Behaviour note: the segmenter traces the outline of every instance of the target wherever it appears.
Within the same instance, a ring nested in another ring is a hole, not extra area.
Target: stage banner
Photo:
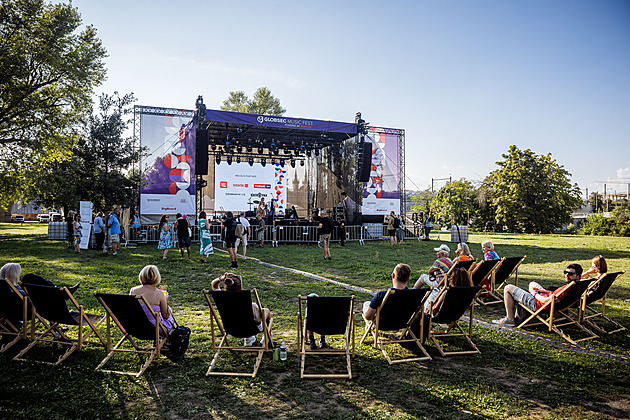
[[[364,183],[362,214],[367,215],[388,215],[391,211],[400,214],[400,131],[395,129],[387,129],[370,127],[365,140],[372,142],[372,159],[370,181]]]
[[[185,118],[165,115],[142,115],[142,146],[149,144],[149,152],[153,157],[152,164],[148,164],[146,158],[143,162],[145,186],[141,189],[140,212],[144,215],[155,215],[167,213],[180,213],[190,215],[195,215],[195,182],[194,173],[195,131],[193,122],[178,126]]]
[[[256,211],[260,200],[263,196],[268,206],[273,198],[277,213],[284,212],[286,205],[286,170],[279,165],[268,165],[264,167],[258,162],[251,166],[246,163],[228,165],[224,162],[215,166],[215,210],[238,212],[250,210]]]

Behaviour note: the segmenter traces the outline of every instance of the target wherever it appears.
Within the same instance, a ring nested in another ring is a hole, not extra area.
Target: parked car
[[[50,219],[48,214],[42,213],[44,214],[38,214],[37,219],[40,223],[48,223]]]
[[[13,222],[17,222],[21,223],[24,222],[24,217],[23,215],[15,214],[11,216],[11,221]]]
[[[57,213],[49,213],[49,220],[52,222],[62,222],[63,220],[61,214]]]

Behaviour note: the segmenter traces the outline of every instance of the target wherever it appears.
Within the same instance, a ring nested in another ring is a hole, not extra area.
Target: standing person
[[[387,228],[388,234],[390,237],[391,245],[393,245],[397,243],[396,234],[396,230],[395,223],[396,219],[394,211],[391,211],[390,215],[387,218],[386,223],[387,221]]]
[[[119,218],[120,211],[120,207],[114,206],[113,212],[110,216],[108,220],[108,226],[109,230],[110,240],[112,251],[112,256],[117,257],[120,243],[121,228]]]
[[[404,230],[404,226],[402,222],[402,217],[399,215],[396,219],[394,224],[396,228],[396,238],[398,242],[398,244],[403,244],[404,240],[404,235],[405,231]],[[395,222],[397,221],[398,223]]]
[[[70,249],[74,247],[74,211],[70,210],[67,217],[66,216],[67,234],[67,244],[68,244],[67,248]]]
[[[96,249],[102,252],[103,250],[103,245],[105,237],[105,226],[104,222],[102,218],[104,213],[98,212],[94,220],[94,231],[96,242]]]
[[[339,217],[338,222],[339,228],[340,246],[344,247],[345,245],[346,236],[345,225],[345,219],[343,215]]]
[[[82,236],[81,231],[81,223],[80,225],[81,218],[80,214],[77,213],[74,218],[73,226],[74,246],[74,252],[77,254],[81,254],[80,248],[79,248],[81,241]]]
[[[162,250],[162,258],[166,260],[169,249],[173,246],[171,238],[170,227],[168,222],[169,216],[167,215],[162,215],[160,221],[158,230],[160,233],[159,241],[157,249]]]
[[[207,256],[214,253],[211,234],[210,229],[211,224],[207,219],[206,213],[203,210],[199,215],[198,223],[200,234],[200,253],[202,256],[202,263],[205,263],[207,260]]]
[[[484,260],[497,260],[501,258],[498,255],[494,250],[494,246],[492,242],[488,240],[482,242],[482,251],[484,254]]]
[[[275,207],[276,207],[274,199],[271,199],[269,207],[269,218],[268,222],[269,224],[273,224],[275,216]]]
[[[425,240],[428,241],[430,240],[429,235],[432,228],[432,224],[430,216],[427,216],[427,217],[425,221],[424,226]]]
[[[257,246],[259,248],[264,248],[264,240],[265,222],[263,218],[262,219],[262,215],[258,214],[256,217],[257,223],[256,233],[257,237],[257,241],[259,242]]]
[[[251,229],[249,221],[245,218],[245,212],[241,212],[238,220],[239,226],[236,227],[236,238],[235,247],[236,251],[241,241],[243,244],[243,251],[242,253],[245,258],[247,249],[248,239],[251,233]]]
[[[139,230],[141,226],[139,215],[139,211],[135,209],[135,211],[131,218],[129,223],[130,231],[130,238],[131,238],[137,241],[138,237]]]
[[[318,232],[320,236],[320,245],[323,250],[325,260],[331,260],[330,249],[330,238],[333,228],[332,221],[328,218],[325,210],[321,210],[320,215],[320,222],[318,226]]]
[[[257,214],[259,214],[263,217],[265,217],[267,213],[267,208],[264,197],[261,197],[261,198],[259,202],[257,210]]]
[[[184,258],[184,251],[187,251],[188,257],[190,260],[190,244],[189,225],[186,217],[179,213],[177,213],[175,222],[174,226],[177,233],[178,241],[179,246],[181,254],[181,258]]]
[[[237,222],[234,220],[232,211],[228,211],[226,214],[226,219],[221,222],[222,227],[225,231],[224,235],[226,247],[230,258],[231,264],[229,268],[237,269],[238,267],[236,251],[235,245],[236,237],[236,228]]]

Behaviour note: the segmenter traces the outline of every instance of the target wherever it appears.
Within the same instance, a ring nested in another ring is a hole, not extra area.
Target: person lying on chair
[[[408,289],[407,284],[409,282],[411,274],[411,269],[409,265],[401,263],[395,267],[392,273],[392,288],[398,290],[403,290]],[[363,307],[363,314],[368,321],[374,319],[377,310],[381,304],[388,290],[379,291],[370,302],[364,302]]]
[[[211,285],[213,291],[220,291],[221,282],[225,284],[225,291],[239,291],[244,290],[242,286],[242,276],[233,273],[227,272],[221,276],[212,280]],[[257,304],[252,302],[252,310],[255,321],[259,323],[259,331],[263,331],[262,319],[260,319],[260,312]],[[264,315],[265,322],[269,325],[271,318],[271,311],[267,308],[261,308]],[[256,340],[256,336],[245,338],[245,346],[253,346]],[[269,346],[273,348],[273,345]]]
[[[161,322],[166,329],[169,333],[173,327],[175,322],[170,308],[167,303],[168,295],[163,291],[156,287],[161,281],[161,276],[158,269],[155,265],[146,265],[141,271],[138,277],[141,285],[131,288],[129,295],[143,295],[156,313],[159,314]],[[155,320],[148,309],[143,308],[150,321],[155,325]]]
[[[565,285],[554,290],[545,289],[539,284],[533,281],[529,285],[529,292],[510,284],[504,288],[504,303],[506,311],[506,317],[499,320],[493,320],[493,323],[505,326],[514,326],[516,321],[514,321],[516,301],[533,311],[537,311],[555,295],[558,302],[562,299],[568,285],[573,281],[579,281],[583,271],[582,266],[576,263],[570,263],[566,268],[564,272],[565,278]]]

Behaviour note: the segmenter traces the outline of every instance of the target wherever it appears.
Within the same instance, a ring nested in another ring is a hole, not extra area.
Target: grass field
[[[175,363],[166,358],[157,359],[140,379],[93,371],[105,354],[101,347],[89,346],[74,354],[60,366],[10,360],[17,352],[12,349],[0,356],[0,418],[405,418],[630,418],[630,365],[604,357],[551,347],[528,338],[476,325],[472,336],[482,354],[442,358],[432,344],[426,344],[433,361],[390,366],[375,348],[359,344],[352,363],[354,380],[300,380],[297,352],[296,312],[298,294],[341,295],[355,294],[358,305],[372,297],[367,293],[350,292],[343,287],[246,260],[238,261],[246,287],[257,287],[263,305],[273,310],[275,343],[286,341],[290,352],[287,362],[274,362],[269,354],[264,357],[258,377],[250,379],[204,377],[211,355],[209,312],[201,291],[230,264],[226,253],[216,251],[207,264],[200,264],[196,243],[192,260],[182,260],[173,249],[165,261],[154,244],[122,249],[119,258],[104,257],[92,250],[76,256],[63,242],[46,240],[46,224],[0,224],[0,263],[20,262],[24,273],[36,273],[61,285],[82,284],[75,296],[88,312],[103,312],[93,295],[94,291],[125,293],[138,283],[137,274],[145,264],[157,264],[169,292],[171,306],[179,322],[194,330],[187,356]],[[422,242],[407,240],[404,245],[394,247],[385,242],[351,243],[344,248],[332,244],[332,261],[324,261],[318,246],[291,245],[248,250],[248,255],[265,262],[304,271],[375,292],[390,286],[392,268],[401,261],[412,265],[412,279],[425,272],[433,262],[438,241]],[[630,239],[563,235],[472,235],[469,242],[473,254],[479,258],[481,240],[492,239],[500,256],[528,256],[519,272],[519,285],[534,280],[546,285],[561,285],[564,265],[575,260],[587,268],[593,255],[605,255],[611,271],[630,270]],[[607,314],[630,328],[630,279],[629,273],[614,284],[607,301]],[[626,331],[583,343],[584,347],[630,357],[630,335]],[[504,316],[502,304],[475,308],[475,318],[488,321]],[[44,346],[32,355],[49,359],[59,349]],[[250,357],[227,357],[226,364],[251,363]],[[140,365],[140,359],[129,357],[120,364],[131,369]],[[558,338],[537,329],[534,333],[551,338]],[[364,326],[358,315],[357,334]],[[400,356],[409,350],[391,349]]]

